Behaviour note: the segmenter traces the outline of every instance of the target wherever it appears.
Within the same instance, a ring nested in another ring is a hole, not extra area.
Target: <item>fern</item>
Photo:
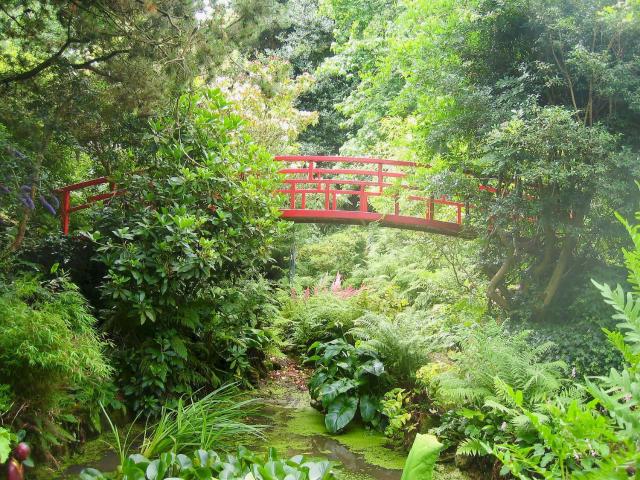
[[[528,343],[529,332],[523,332],[511,337],[496,323],[479,326],[472,331],[468,337],[461,342],[463,346],[456,358],[456,367],[435,377],[438,384],[438,397],[442,403],[458,405],[470,404],[476,407],[481,407],[487,399],[505,400],[498,385],[510,385],[512,389],[522,391],[528,402],[535,403],[560,390],[562,386],[562,375],[567,367],[562,361],[542,362],[540,359],[549,345],[533,348]]]
[[[482,456],[487,455],[492,453],[492,449],[484,442],[477,438],[469,438],[462,441],[458,446],[456,452],[458,455],[475,456]]]
[[[429,325],[418,321],[416,316],[398,316],[393,321],[383,315],[375,314],[369,312],[357,320],[349,333],[364,345],[378,352],[383,360],[389,372],[398,383],[405,385],[411,384],[418,369],[429,362],[429,355],[438,345],[433,341],[429,331]]]

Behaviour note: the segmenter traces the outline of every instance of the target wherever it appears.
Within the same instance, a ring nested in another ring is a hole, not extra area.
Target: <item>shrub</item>
[[[614,308],[613,319],[619,321],[615,330],[604,330],[610,342],[622,355],[625,360],[621,369],[611,369],[609,375],[586,380],[586,387],[578,386],[582,390],[586,390],[592,399],[557,396],[533,408],[523,391],[504,386],[513,413],[527,419],[532,428],[528,436],[517,435],[505,441],[481,443],[483,450],[494,455],[503,465],[502,474],[510,473],[520,479],[538,478],[553,479],[579,478],[584,479],[622,479],[635,475],[640,465],[640,453],[637,447],[640,440],[640,417],[637,410],[640,398],[640,310],[640,226],[634,226],[623,221],[633,240],[636,249],[624,252],[633,292],[625,292],[619,284],[614,290],[606,284],[594,283],[601,292],[606,303]]]
[[[520,390],[526,392],[527,405],[534,407],[560,391],[563,385],[562,376],[567,366],[561,361],[544,362],[540,359],[550,345],[531,347],[528,341],[529,331],[510,336],[502,326],[492,323],[475,326],[462,340],[460,352],[453,354],[454,362],[451,367],[434,376],[426,375],[426,382],[431,388],[431,395],[442,408],[456,410],[455,415],[448,415],[434,432],[443,438],[447,445],[458,444],[458,454],[485,454],[481,442],[500,442],[512,438],[511,426],[523,435],[531,429],[527,418],[514,410],[510,398],[508,385],[517,385]],[[441,370],[439,364],[432,364],[433,369]]]
[[[406,435],[410,434],[415,429],[415,425],[410,423],[406,425],[411,419],[411,415],[407,407],[411,396],[403,389],[399,388],[395,388],[385,393],[381,403],[382,408],[381,413],[389,420],[384,431],[386,436],[396,441],[402,441]]]
[[[510,335],[501,327],[494,323],[488,323],[472,328],[466,337],[461,340],[461,351],[453,354],[454,366],[436,377],[438,401],[445,405],[480,407],[496,394],[496,378],[512,386],[525,392],[527,399],[538,400],[558,391],[562,385],[562,375],[567,367],[562,361],[546,362],[539,361],[551,344],[544,344],[533,348],[528,341],[530,332],[525,331],[515,335]]]
[[[314,363],[316,369],[309,382],[309,389],[312,399],[319,401],[325,413],[325,426],[329,432],[335,433],[344,429],[356,416],[358,412],[362,421],[376,427],[383,427],[384,418],[382,417],[380,400],[387,384],[384,372],[384,365],[378,358],[376,352],[368,348],[354,347],[341,338],[325,343],[316,342],[308,349],[312,354],[307,361]]]
[[[365,312],[359,305],[357,296],[342,298],[330,292],[319,292],[315,295],[311,292],[307,295],[298,293],[294,298],[288,295],[283,301],[281,312],[284,321],[281,321],[285,336],[299,352],[305,352],[309,346],[318,341],[323,342],[329,341],[335,338],[345,336],[354,325],[355,320]]]
[[[266,286],[253,283],[268,260],[269,247],[276,229],[278,198],[272,194],[277,187],[276,165],[265,151],[252,143],[242,129],[240,118],[230,113],[228,104],[217,89],[181,97],[174,114],[152,121],[154,143],[149,149],[154,153],[148,168],[121,181],[129,193],[110,203],[103,216],[104,229],[91,236],[100,243],[98,259],[108,267],[101,294],[106,305],[107,328],[121,347],[117,354],[125,394],[137,411],[157,412],[162,404],[183,395],[191,395],[197,388],[218,386],[226,372],[232,370],[238,375],[246,374],[255,344],[250,338],[265,310],[259,301],[265,297]],[[107,226],[114,224],[121,226],[115,230]]]
[[[3,385],[4,410],[0,415],[11,419],[16,427],[28,429],[40,455],[52,446],[74,439],[73,434],[67,430],[70,426],[76,428],[80,416],[86,414],[88,406],[82,403],[82,399],[103,387],[109,378],[111,371],[103,353],[107,345],[94,330],[95,318],[90,314],[86,301],[78,292],[78,288],[63,277],[43,282],[34,277],[17,277],[11,284],[0,285],[0,385]]]
[[[415,375],[418,369],[429,362],[429,353],[442,347],[437,341],[434,330],[433,325],[426,322],[424,318],[419,315],[398,315],[392,320],[382,315],[368,312],[355,321],[355,327],[348,332],[363,345],[378,352],[395,384],[400,384],[410,388],[415,382]]]
[[[348,279],[352,273],[364,260],[367,232],[361,228],[356,227],[344,229],[326,236],[315,242],[306,244],[301,247],[297,255],[298,276],[317,278],[327,273],[332,279],[339,272]]]

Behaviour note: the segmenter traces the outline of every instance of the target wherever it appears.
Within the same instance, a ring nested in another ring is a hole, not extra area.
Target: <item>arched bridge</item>
[[[470,237],[472,232],[464,228],[464,218],[469,212],[469,205],[443,196],[437,198],[421,195],[419,191],[406,182],[416,166],[414,162],[358,157],[320,156],[276,156],[275,160],[282,163],[283,186],[277,191],[287,197],[287,205],[282,208],[282,219],[303,223],[330,223],[359,225],[377,223],[382,226],[430,232],[453,236]],[[106,177],[103,177],[66,186],[56,191],[61,197],[61,214],[62,230],[65,235],[69,233],[71,213],[125,193]],[[86,196],[83,203],[73,203],[72,193],[103,184],[108,184],[108,192]]]

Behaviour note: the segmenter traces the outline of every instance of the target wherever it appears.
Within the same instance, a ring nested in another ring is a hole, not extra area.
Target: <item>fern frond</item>
[[[457,448],[456,452],[458,455],[473,456],[483,456],[491,454],[491,449],[483,442],[479,439],[475,438],[467,438],[460,443]]]

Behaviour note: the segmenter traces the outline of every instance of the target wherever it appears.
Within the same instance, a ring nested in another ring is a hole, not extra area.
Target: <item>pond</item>
[[[281,454],[292,455],[301,454],[328,458],[339,463],[338,476],[341,480],[400,480],[406,457],[404,453],[389,446],[387,438],[378,432],[370,431],[359,425],[349,426],[346,431],[338,435],[332,435],[326,432],[323,415],[310,406],[310,399],[306,389],[292,383],[285,377],[264,385],[257,394],[262,400],[262,423],[267,424],[266,440],[255,445],[256,450],[266,445],[275,447]],[[439,465],[433,480],[465,480],[469,478],[455,468]]]
[[[251,441],[247,446],[258,452],[266,452],[269,447],[274,447],[282,457],[302,454],[306,456],[328,458],[340,465],[336,468],[339,480],[400,480],[406,457],[404,453],[389,446],[388,439],[378,432],[370,431],[359,425],[350,426],[341,435],[332,435],[326,432],[322,414],[311,407],[308,393],[294,367],[273,377],[253,393],[260,405],[259,415],[251,419],[253,423],[266,425],[264,438]],[[92,467],[105,471],[114,471],[118,464],[118,459],[115,453],[104,447],[104,443],[98,440],[87,444],[84,448],[86,454],[73,460],[59,473],[50,472],[45,478],[74,479],[83,468]],[[465,480],[469,478],[453,467],[438,465],[434,480]]]

